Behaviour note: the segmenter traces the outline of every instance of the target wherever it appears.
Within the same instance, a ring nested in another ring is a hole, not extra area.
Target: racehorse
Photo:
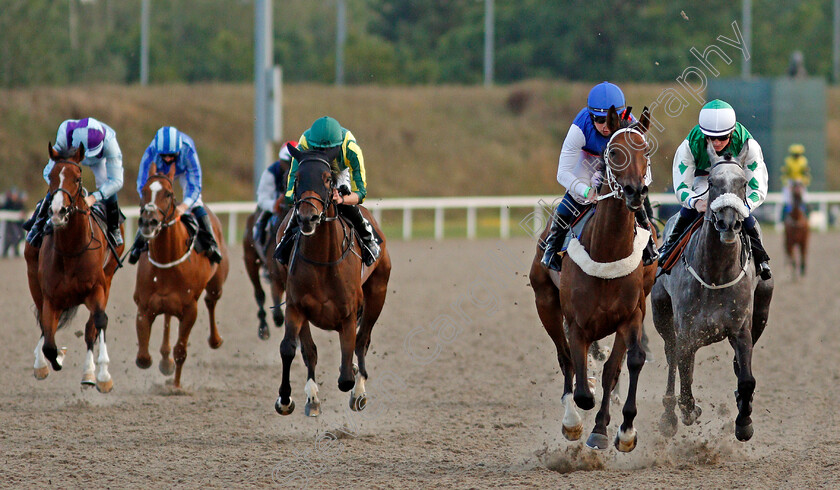
[[[806,258],[810,232],[808,218],[803,210],[804,204],[804,183],[800,180],[796,180],[791,183],[791,188],[792,208],[786,217],[784,221],[785,240],[784,241],[785,251],[788,263],[791,267],[794,279],[805,275],[806,267]],[[798,249],[799,259],[797,264],[794,249]]]
[[[215,350],[223,344],[215,320],[215,306],[221,296],[223,285],[228,275],[229,263],[227,248],[222,238],[221,225],[217,217],[207,208],[222,258],[220,264],[214,264],[205,256],[194,251],[196,238],[183,221],[186,215],[179,215],[173,184],[175,166],[171,165],[168,174],[156,173],[156,167],[153,163],[149,172],[150,177],[142,189],[141,211],[138,223],[141,234],[148,240],[148,251],[141,256],[138,267],[134,300],[138,307],[136,325],[139,346],[136,361],[137,366],[143,369],[150,367],[152,361],[148,350],[152,324],[158,315],[165,314],[164,336],[160,350],[162,358],[158,367],[163,374],[170,375],[173,371],[173,364],[170,358],[169,329],[170,316],[179,318],[178,340],[174,347],[174,387],[179,389],[182,369],[187,356],[188,339],[197,316],[197,302],[202,292],[206,292],[204,300],[209,313],[210,331],[208,343]]]
[[[58,349],[55,340],[56,331],[66,324],[74,315],[78,306],[84,304],[91,313],[84,330],[87,352],[83,368],[82,386],[96,386],[100,392],[107,393],[113,388],[113,380],[108,370],[109,360],[105,336],[108,320],[105,311],[112,279],[119,265],[119,256],[124,249],[122,245],[112,250],[107,241],[104,225],[95,219],[85,201],[81,167],[84,151],[83,147],[57,152],[50,142],[49,155],[55,164],[49,175],[49,200],[43,203],[49,210],[53,233],[44,237],[41,247],[36,248],[27,243],[24,250],[29,286],[42,334],[35,350],[34,376],[40,380],[49,376],[49,364],[56,371],[61,370],[66,348]],[[94,345],[98,338],[99,354],[94,367]]]
[[[646,296],[653,284],[656,265],[642,266],[641,255],[651,233],[636,226],[635,212],[641,208],[648,191],[645,180],[649,164],[649,150],[645,135],[649,127],[650,117],[646,107],[637,124],[620,118],[614,107],[608,111],[607,124],[613,134],[605,148],[606,178],[601,187],[609,190],[597,205],[597,210],[585,227],[579,240],[573,238],[569,253],[563,257],[561,274],[546,269],[539,263],[543,253],[539,245],[530,272],[530,282],[534,290],[538,314],[544,327],[555,344],[559,363],[564,375],[564,394],[562,398],[565,409],[562,432],[568,440],[578,440],[582,433],[581,419],[572,403],[585,410],[593,409],[595,402],[587,376],[587,352],[593,342],[615,333],[614,345],[603,369],[603,397],[594,428],[586,443],[588,447],[605,450],[608,446],[606,431],[610,421],[610,394],[617,383],[621,364],[626,352],[630,381],[626,400],[623,410],[624,420],[615,439],[615,446],[622,452],[632,451],[636,447],[637,435],[633,423],[636,413],[636,393],[639,374],[646,359],[641,340]],[[545,240],[550,228],[548,222],[540,239]]]
[[[265,302],[266,296],[261,283],[260,272],[262,267],[266,268],[270,285],[270,291],[273,304],[272,315],[275,326],[279,328],[284,324],[284,316],[281,301],[285,293],[287,268],[272,258],[271,253],[276,245],[275,237],[282,220],[272,219],[269,232],[265,234],[265,244],[255,244],[253,234],[253,226],[260,212],[259,210],[248,217],[243,241],[243,255],[246,271],[254,290],[254,296],[258,306],[258,337],[263,340],[270,339],[270,332],[266,319]],[[281,205],[285,200],[284,196],[279,196],[274,208],[280,211],[276,216],[285,216],[289,208]]]
[[[280,345],[282,364],[282,381],[274,408],[282,415],[292,414],[295,406],[291,393],[289,375],[296,348],[296,340],[300,338],[302,355],[308,371],[305,389],[307,396],[305,415],[316,416],[321,412],[315,375],[317,352],[310,331],[310,322],[321,329],[338,331],[342,353],[338,386],[342,392],[351,391],[350,406],[354,411],[363,410],[366,404],[365,382],[368,377],[365,361],[372,329],[382,310],[391,269],[391,263],[382,232],[367,209],[361,209],[382,241],[380,258],[370,267],[363,267],[359,240],[350,224],[337,214],[337,205],[332,199],[337,179],[324,152],[310,150],[303,152],[289,145],[288,150],[300,162],[294,192],[294,207],[286,221],[295,213],[301,230],[291,254],[286,290],[285,335]],[[354,349],[358,366],[353,363]]]
[[[743,167],[747,146],[736,160],[727,153],[722,159],[710,151],[712,165],[709,175],[708,205],[702,226],[690,239],[681,258],[668,275],[659,275],[651,295],[654,325],[664,340],[668,371],[666,393],[663,399],[665,410],[660,423],[660,431],[669,438],[677,432],[674,391],[677,367],[680,375],[680,395],[678,400],[684,425],[692,425],[702,413],[695,403],[691,389],[696,351],[701,347],[727,339],[735,351],[733,365],[737,380],[736,402],[739,410],[735,422],[735,436],[740,441],[748,441],[753,435],[751,416],[753,394],[756,383],[752,373],[751,360],[754,346],[766,326],[773,289],[773,280],[762,280],[756,275],[748,239],[741,234],[742,222],[750,214],[745,202],[747,181]]]

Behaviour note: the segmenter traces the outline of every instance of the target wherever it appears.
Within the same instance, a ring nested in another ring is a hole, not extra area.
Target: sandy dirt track
[[[757,381],[753,418],[756,436],[746,444],[735,441],[732,351],[727,343],[699,350],[695,375],[695,396],[704,411],[697,426],[680,426],[674,439],[666,439],[657,431],[666,374],[662,344],[647,313],[646,323],[656,358],[641,371],[638,414],[639,446],[630,454],[590,451],[580,442],[567,442],[560,433],[562,381],[552,343],[538,322],[527,274],[534,248],[530,240],[491,241],[395,242],[389,244],[394,265],[386,305],[375,329],[368,359],[370,404],[364,413],[350,413],[347,394],[338,391],[338,335],[312,329],[319,351],[318,373],[323,414],[315,420],[303,416],[305,369],[299,352],[292,371],[293,396],[299,404],[294,414],[281,418],[273,408],[280,380],[279,344],[283,331],[273,327],[270,341],[258,340],[255,303],[241,261],[241,248],[233,247],[231,273],[217,310],[224,344],[217,352],[207,346],[207,313],[202,302],[182,380],[185,388],[173,391],[157,368],[162,327],[160,317],[152,331],[153,367],[146,371],[135,367],[134,266],[117,272],[107,312],[110,318],[108,335],[114,391],[106,395],[79,386],[85,344],[77,335],[88,315],[84,312],[58,334],[58,343],[69,348],[64,370],[37,382],[32,375],[33,351],[38,338],[22,259],[0,260],[0,331],[4,352],[0,359],[0,487],[308,487],[312,488],[525,487],[561,488],[658,487],[840,488],[840,388],[840,291],[836,233],[814,235],[809,278],[794,284],[784,273],[779,234],[770,233],[766,239],[777,280],[769,324],[754,356],[753,370]],[[613,405],[609,437],[613,438],[621,419],[620,407]],[[594,424],[594,409],[584,415],[584,440]]]

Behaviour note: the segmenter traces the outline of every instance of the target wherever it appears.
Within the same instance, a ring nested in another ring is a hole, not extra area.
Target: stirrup
[[[759,272],[759,276],[764,280],[768,280],[772,277],[772,273],[768,262],[761,262],[758,266]]]
[[[661,257],[653,241],[649,241],[644,250],[642,255],[643,261],[643,266],[648,266]]]

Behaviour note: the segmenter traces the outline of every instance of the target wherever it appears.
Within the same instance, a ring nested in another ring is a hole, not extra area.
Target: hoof
[[[702,410],[700,406],[695,404],[695,405],[691,411],[687,411],[683,410],[682,415],[682,421],[684,425],[688,426],[694,424],[699,418],[702,413]]]
[[[258,337],[262,340],[268,340],[270,337],[270,331],[267,324],[263,324],[259,326],[258,331]]]
[[[279,396],[275,404],[275,409],[279,415],[289,415],[294,412],[295,404],[294,400],[290,398],[289,405],[283,406],[280,399]]]
[[[599,450],[604,450],[608,449],[609,445],[608,441],[607,436],[602,434],[592,433],[589,437],[586,442],[586,446],[592,449]]]
[[[305,405],[305,415],[308,417],[315,417],[319,416],[321,412],[320,408],[321,406],[320,402],[313,403],[309,401]],[[292,401],[290,414],[294,407],[294,404]],[[277,411],[282,414],[284,413]],[[279,398],[278,401],[279,404]]]
[[[95,376],[93,372],[89,373],[84,373],[81,382],[82,388],[91,387],[96,385],[96,381]]]
[[[213,349],[218,349],[223,343],[223,339],[219,336],[216,340],[212,337],[208,337],[208,342],[209,346]]]
[[[677,431],[677,423],[678,421],[675,412],[665,412],[662,416],[659,423],[659,430],[662,435],[669,438],[674,437]]]
[[[169,358],[162,358],[159,363],[159,369],[162,374],[168,376],[173,374],[175,370],[175,364],[173,360]]]
[[[582,424],[578,424],[577,426],[573,427],[568,427],[564,425],[562,427],[562,433],[567,440],[572,441],[576,441],[580,439],[582,435],[582,431],[583,429]]]
[[[113,386],[113,381],[114,380],[110,379],[109,380],[102,382],[97,381],[96,386],[97,390],[101,393],[108,393],[112,390]]]
[[[753,437],[754,431],[752,424],[749,424],[744,426],[740,426],[736,424],[735,429],[735,435],[737,440],[743,442],[749,441]]]
[[[347,392],[351,390],[355,385],[355,380],[351,378],[352,379],[341,381],[343,380],[339,380],[338,385],[339,390],[343,392]]]
[[[631,441],[622,441],[619,434],[617,434],[615,439],[614,444],[617,449],[622,452],[630,452],[637,447],[638,436],[635,432]]]
[[[351,394],[349,402],[350,409],[353,411],[361,411],[365,409],[366,405],[366,394],[362,393],[358,398]]]
[[[152,362],[151,357],[142,357],[138,356],[136,359],[136,364],[139,368],[143,369],[147,369],[151,366]]]
[[[42,380],[47,378],[50,372],[49,367],[50,366],[43,366],[45,367],[38,368],[34,368],[34,377],[38,380]]]

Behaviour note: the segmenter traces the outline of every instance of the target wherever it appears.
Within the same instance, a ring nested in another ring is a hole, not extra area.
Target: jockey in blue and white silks
[[[557,249],[573,221],[594,203],[597,197],[597,189],[601,182],[604,171],[603,152],[612,135],[611,130],[607,127],[606,118],[609,108],[614,105],[621,119],[628,118],[635,120],[625,107],[624,94],[617,85],[607,82],[602,82],[591,89],[587,99],[587,106],[578,113],[569,129],[563,144],[558,164],[557,180],[567,191],[553,215],[550,233],[545,242],[545,252],[541,263],[546,267],[559,271],[562,257],[557,253]],[[653,236],[642,256],[646,266],[658,258]],[[646,209],[651,207],[646,197],[644,208],[636,214],[640,225],[647,226],[648,221]],[[645,183],[649,185],[651,181],[649,168]]]
[[[108,228],[116,246],[122,245],[123,239],[119,228],[120,212],[116,194],[123,187],[123,175],[122,154],[116,138],[116,132],[109,126],[93,118],[85,118],[76,120],[66,120],[60,124],[53,147],[58,153],[74,148],[84,147],[84,158],[79,164],[90,168],[95,177],[96,191],[84,197],[89,207],[97,201],[104,201]],[[49,231],[46,227],[48,206],[41,205],[49,199],[44,198],[38,205],[34,214],[23,227],[28,230],[27,240],[33,247],[39,247],[44,233]],[[43,171],[44,180],[49,184],[49,175],[55,165],[55,161],[49,160]]]
[[[210,220],[201,198],[202,184],[202,172],[194,140],[186,134],[171,126],[164,126],[157,131],[154,138],[146,150],[141,160],[137,181],[137,192],[142,196],[142,190],[149,178],[150,167],[153,162],[158,173],[168,174],[173,164],[175,168],[174,176],[179,182],[183,191],[183,200],[177,207],[179,216],[189,211],[196,217],[199,227],[198,240],[211,262],[218,263],[222,260]],[[129,259],[130,263],[135,264],[146,247],[146,239],[138,232]]]

